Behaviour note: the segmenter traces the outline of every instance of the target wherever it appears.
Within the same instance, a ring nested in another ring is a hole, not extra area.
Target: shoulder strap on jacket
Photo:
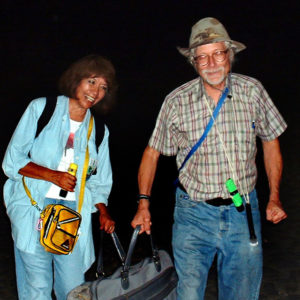
[[[93,120],[95,120],[95,125],[96,133],[95,135],[97,150],[98,148],[102,142],[104,136],[105,128],[104,122],[101,118],[97,117],[99,118]]]
[[[38,120],[36,133],[35,138],[37,137],[50,120],[52,116],[56,106],[56,101],[57,97],[55,96],[47,96],[46,99],[46,103],[43,111],[41,115]]]
[[[56,101],[57,97],[55,96],[47,96],[46,99],[46,103],[43,111],[38,121],[36,133],[35,138],[37,137],[50,120],[54,112],[56,105]],[[97,120],[95,120],[96,138],[96,144],[97,148],[99,147],[102,142],[104,135],[104,133],[105,129],[103,120],[101,118],[97,118]]]

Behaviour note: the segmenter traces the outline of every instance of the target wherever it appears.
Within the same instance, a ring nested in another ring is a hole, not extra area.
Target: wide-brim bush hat
[[[195,25],[193,25],[189,42],[189,47],[185,48],[177,47],[179,52],[186,57],[190,57],[191,50],[199,46],[212,43],[223,42],[229,42],[234,52],[237,53],[245,49],[247,47],[242,43],[238,42],[231,39],[228,34],[225,28],[220,21],[216,19],[211,17],[207,17],[198,21]]]

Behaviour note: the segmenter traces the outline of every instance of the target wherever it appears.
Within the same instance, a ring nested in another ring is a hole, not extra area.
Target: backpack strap
[[[104,138],[105,126],[103,119],[99,118],[96,118],[94,124],[95,122],[95,131],[96,129],[95,137],[95,141],[97,149],[98,151],[98,148],[102,142],[103,138]]]
[[[38,120],[37,124],[37,128],[35,138],[37,137],[44,128],[49,122],[54,112],[56,105],[56,101],[57,97],[55,96],[47,96],[45,106],[43,111]],[[97,149],[99,147],[102,142],[104,136],[105,128],[103,119],[97,118],[94,123],[95,123],[96,134],[95,135]]]
[[[44,128],[49,122],[54,112],[56,105],[56,101],[57,97],[55,96],[47,96],[46,99],[46,101],[44,109],[38,120],[37,124],[37,128],[35,138],[37,137]]]
[[[94,120],[95,128],[96,132],[95,133],[95,139],[96,149],[98,153],[98,149],[103,140],[104,136],[105,129],[105,125],[103,119],[98,118],[97,120]],[[96,175],[97,173],[97,168],[96,168],[93,173],[93,175]]]

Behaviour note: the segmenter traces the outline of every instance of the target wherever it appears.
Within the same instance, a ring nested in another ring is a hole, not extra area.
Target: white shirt
[[[78,129],[82,122],[78,122],[70,119],[70,134],[66,144],[64,152],[58,167],[57,170],[60,171],[64,172],[68,171],[70,164],[74,162],[74,137],[77,130]],[[59,194],[61,190],[61,189],[58,185],[52,184],[49,190],[46,195],[46,199],[47,198],[61,199],[71,201],[76,201],[75,192],[67,192],[67,193],[66,197],[61,197]]]

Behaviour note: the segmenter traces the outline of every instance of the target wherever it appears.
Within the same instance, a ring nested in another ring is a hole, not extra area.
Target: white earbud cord
[[[244,180],[244,184],[243,185],[243,180],[241,184],[239,182],[239,187],[240,185],[242,195],[245,197],[246,203],[250,203],[249,195],[247,191],[248,180],[246,176],[246,165],[244,164],[242,164],[242,169],[241,167],[242,173],[242,175]],[[236,133],[238,128],[237,123],[237,119],[235,105],[235,104],[232,97],[231,100],[231,102],[233,110],[234,118],[234,127]],[[238,145],[238,154],[242,159],[242,156],[240,152],[240,148]],[[237,134],[236,137],[239,146],[239,137]],[[233,146],[234,148],[234,143]],[[233,139],[234,141],[234,138]],[[233,152],[234,154],[234,151]]]
[[[232,162],[230,158],[228,153],[227,148],[223,140],[217,125],[213,116],[213,113],[209,104],[207,100],[206,95],[204,98],[208,109],[212,118],[213,118],[219,139],[220,139],[225,155],[228,162],[229,167],[232,173],[233,179],[237,184],[243,196],[245,197],[246,203],[250,203],[249,197],[248,194],[241,183],[237,175],[237,173],[233,167]],[[234,113],[234,121],[235,131],[237,127],[236,120],[236,116],[234,103],[232,97],[231,100],[232,106]],[[247,180],[247,179],[245,175],[245,167],[242,167],[243,175],[246,182]],[[234,144],[233,142],[233,146],[234,148]],[[238,152],[240,154],[239,149]]]

